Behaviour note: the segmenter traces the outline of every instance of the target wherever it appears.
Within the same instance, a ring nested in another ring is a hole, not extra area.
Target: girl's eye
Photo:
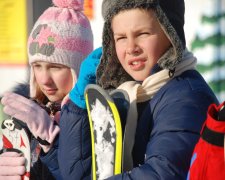
[[[53,63],[49,65],[49,68],[61,69],[66,67],[68,67],[60,64]]]
[[[42,66],[38,64],[34,64],[33,67],[35,69],[40,69],[41,67]]]
[[[68,69],[68,67],[61,65],[53,65],[48,68],[54,71],[61,71],[65,69]]]
[[[53,66],[50,68],[62,68],[59,66]]]
[[[52,66],[51,69],[58,70],[62,69],[62,67],[60,66]]]

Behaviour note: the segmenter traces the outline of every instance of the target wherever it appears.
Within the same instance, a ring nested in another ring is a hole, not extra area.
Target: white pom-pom
[[[54,5],[61,8],[71,8],[77,10],[83,10],[83,8],[84,0],[52,0]]]

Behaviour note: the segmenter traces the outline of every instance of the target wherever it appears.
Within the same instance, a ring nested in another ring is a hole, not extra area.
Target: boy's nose
[[[130,55],[135,55],[139,53],[140,52],[140,48],[134,40],[129,40],[127,44],[126,53]]]

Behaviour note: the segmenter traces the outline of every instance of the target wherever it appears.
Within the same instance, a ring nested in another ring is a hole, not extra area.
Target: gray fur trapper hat
[[[173,46],[158,60],[158,65],[163,69],[174,70],[177,64],[181,61],[186,44],[184,30],[183,28],[184,24],[184,15],[185,9],[184,0],[103,0],[102,7],[102,14],[104,19],[103,36],[103,45],[102,43],[103,51],[102,58],[97,70],[97,83],[106,89],[112,89],[116,88],[121,84],[126,81],[132,80],[132,79],[121,66],[116,54],[113,37],[113,33],[111,27],[111,22],[113,17],[121,11],[126,10],[138,8],[149,10],[149,9],[153,9],[160,24],[165,33]]]

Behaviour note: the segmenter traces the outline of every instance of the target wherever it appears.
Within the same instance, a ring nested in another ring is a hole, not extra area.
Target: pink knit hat
[[[29,62],[30,66],[33,62],[40,61],[62,64],[71,68],[74,76],[74,80],[75,82],[79,73],[80,64],[85,58],[93,49],[93,36],[89,20],[87,18],[83,13],[83,8],[84,0],[53,0],[53,3],[55,6],[48,8],[39,18],[35,24],[28,39],[28,52]],[[31,67],[30,80],[30,94],[33,98],[36,94],[36,83],[33,72]]]

